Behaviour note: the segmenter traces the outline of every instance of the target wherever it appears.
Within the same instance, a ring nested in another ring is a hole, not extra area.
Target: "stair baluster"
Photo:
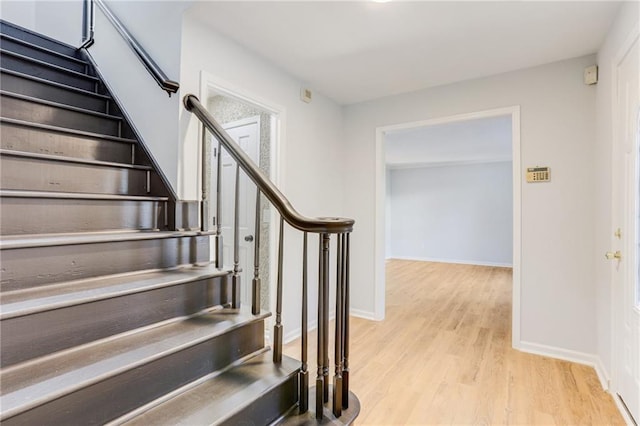
[[[299,402],[299,409],[300,413],[306,413],[308,410],[309,380],[307,360],[308,356],[308,344],[307,340],[308,320],[308,248],[308,233],[304,231],[303,238],[303,261],[302,284],[302,307],[301,330],[301,368],[299,382],[300,391]]]
[[[256,187],[256,202],[254,240],[254,276],[252,282],[252,314],[257,315],[260,311],[261,281],[259,269],[260,267],[260,247],[261,203],[261,195],[260,190]]]
[[[239,214],[240,214],[239,203],[240,193],[239,170],[239,164],[236,164],[235,183],[234,208],[234,265],[232,279],[232,309],[240,309],[240,303],[241,277],[240,273],[241,271],[239,264],[239,223],[240,219]]]
[[[222,156],[221,143],[219,140],[216,153],[215,153],[217,161],[216,180],[216,213],[215,222],[216,228],[214,237],[215,251],[215,266],[219,269],[223,269],[223,240],[222,231],[221,210],[222,200],[221,202],[222,192],[221,186],[222,178],[222,164],[221,160]]]
[[[342,349],[343,317],[344,313],[343,306],[344,266],[344,234],[338,234],[337,239],[336,260],[337,264],[336,289],[336,308],[334,348],[335,364],[335,371],[333,389],[333,413],[336,417],[340,417],[342,413]]]
[[[324,248],[325,238],[325,234],[319,234],[319,256],[318,279],[317,333],[317,366],[316,389],[316,406],[315,411],[316,415],[316,419],[322,419],[324,406],[324,391],[325,383],[323,371],[324,359],[324,335],[323,331],[324,325],[323,314],[324,310],[323,306],[325,302],[323,289],[324,275],[324,261],[325,253]]]
[[[323,260],[323,283],[322,287],[323,295],[323,349],[324,353],[323,360],[323,375],[325,385],[323,391],[324,401],[325,403],[329,402],[329,367],[330,363],[329,356],[329,286],[330,279],[329,277],[330,265],[330,234],[323,234],[323,250],[325,253]]]
[[[284,234],[284,220],[282,216],[280,220],[279,237],[278,260],[277,283],[276,317],[276,323],[274,326],[274,363],[281,363],[282,359],[283,332],[282,319],[282,293],[283,271],[283,256]]]
[[[201,159],[201,201],[200,205],[201,211],[201,230],[205,232],[209,231],[209,209],[210,205],[209,198],[209,186],[210,164],[209,158],[210,156],[210,144],[207,138],[207,130],[203,123],[201,127],[201,136],[202,134],[201,147],[202,152]]]
[[[342,397],[343,401],[342,403],[343,409],[349,408],[349,340],[349,309],[350,303],[349,284],[350,246],[350,233],[345,233],[345,245],[344,249],[345,255],[344,281],[343,294],[343,312],[344,310],[343,333],[342,354],[343,358],[342,367],[342,386],[343,384]]]

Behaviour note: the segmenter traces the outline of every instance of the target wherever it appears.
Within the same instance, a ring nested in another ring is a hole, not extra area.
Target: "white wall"
[[[181,80],[183,93],[199,94],[201,71],[210,74],[218,83],[222,82],[229,88],[238,88],[244,95],[281,109],[281,132],[279,152],[274,165],[280,189],[301,213],[312,216],[339,215],[343,213],[342,201],[343,197],[342,126],[342,111],[340,106],[316,93],[311,104],[299,101],[300,82],[272,65],[260,57],[211,30],[187,12],[184,18]],[[302,238],[299,232],[288,230],[285,235],[285,246],[284,307],[285,336],[296,330],[300,322],[300,282],[302,263],[301,256]],[[191,113],[181,109],[181,134],[186,134],[181,154],[183,159],[182,188],[183,193],[192,193],[197,187],[197,164],[198,128],[196,120]],[[310,263],[310,296],[314,300],[310,308],[315,309],[315,263]],[[317,251],[317,240],[314,235],[310,240],[311,260]]]
[[[612,135],[613,131],[612,114],[612,103],[614,91],[613,62],[619,50],[632,29],[638,25],[639,2],[627,2],[623,6],[603,45],[598,54],[599,82],[596,88],[597,126],[597,137],[595,146],[594,169],[596,173],[594,181],[595,193],[595,240],[593,256],[596,291],[597,327],[597,354],[601,362],[600,367],[604,376],[609,377],[612,369],[612,322],[611,263],[604,259],[603,253],[611,249],[614,229],[618,226],[612,222],[611,210],[612,202]]]
[[[83,0],[73,0],[57,1],[53,0],[41,1],[4,1],[0,2],[0,14],[3,19],[21,26],[43,34],[73,46],[79,46],[81,43],[83,23]]]
[[[35,17],[36,1],[2,1],[0,4],[0,17],[5,20],[29,29],[35,30],[36,26],[35,21]]]
[[[386,220],[390,223],[391,257],[396,258],[504,266],[512,266],[512,231],[513,227],[512,212],[513,201],[512,192],[512,162],[495,162],[482,164],[396,169],[390,170],[390,216]]]
[[[385,250],[376,246],[376,223],[384,225],[376,215],[376,128],[391,125],[517,105],[521,105],[521,164],[522,168],[538,165],[551,166],[552,182],[545,184],[522,184],[522,192],[521,339],[531,348],[535,346],[543,349],[548,346],[582,354],[594,354],[596,349],[595,328],[595,290],[593,280],[593,180],[590,173],[594,163],[595,123],[595,88],[582,84],[583,68],[596,63],[593,55],[514,72],[396,96],[350,106],[345,109],[345,153],[349,166],[346,180],[345,213],[357,220],[352,249],[353,308],[373,316],[375,307],[374,292],[374,266],[378,260],[374,254]]]

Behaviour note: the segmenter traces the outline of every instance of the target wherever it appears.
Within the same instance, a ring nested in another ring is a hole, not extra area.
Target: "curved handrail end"
[[[189,111],[191,111],[192,107],[192,106],[190,103],[190,98],[192,97],[199,101],[198,97],[196,95],[189,93],[183,97],[183,104],[185,108]]]
[[[227,133],[221,125],[217,122],[200,102],[194,94],[188,94],[183,97],[183,103],[187,111],[193,112],[209,131],[225,148],[229,154],[238,164],[252,181],[257,185],[259,189],[274,206],[288,224],[302,231],[317,233],[345,233],[353,231],[354,219],[332,217],[314,218],[303,216],[295,210],[288,200],[242,149]]]
[[[170,94],[173,93],[177,93],[180,87],[179,83],[172,80],[167,80],[162,82],[162,88]]]

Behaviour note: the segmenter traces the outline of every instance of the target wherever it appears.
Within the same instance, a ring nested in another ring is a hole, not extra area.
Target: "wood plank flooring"
[[[362,411],[356,423],[360,425],[431,425],[444,424],[467,425],[625,425],[609,393],[603,391],[593,368],[582,365],[519,352],[511,348],[511,269],[468,265],[393,260],[387,262],[386,319],[380,323],[351,317],[351,375],[352,389],[361,401]],[[285,346],[286,353],[299,359],[299,340]],[[310,382],[315,380],[315,358],[309,360]],[[315,332],[309,335],[310,355],[315,354]]]

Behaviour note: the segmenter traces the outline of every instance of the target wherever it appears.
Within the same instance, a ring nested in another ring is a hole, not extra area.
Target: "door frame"
[[[283,155],[286,151],[286,111],[284,107],[261,96],[229,82],[205,70],[200,71],[200,99],[204,102],[214,94],[221,95],[253,106],[270,114],[271,118],[270,151],[270,179],[277,186],[282,188],[285,183],[285,176],[283,164]],[[270,218],[269,247],[269,268],[271,272],[277,271],[277,239],[279,224],[275,214],[271,214]],[[276,300],[275,281],[274,274],[270,273],[270,280],[269,284],[270,294],[269,306],[274,307]],[[265,321],[265,336],[269,342],[270,325],[275,320],[271,317]],[[199,134],[199,141],[202,141],[202,135]],[[201,133],[201,125],[197,131]],[[268,211],[273,212],[273,207]]]
[[[522,181],[521,172],[520,135],[520,105],[486,110],[443,117],[433,118],[412,122],[376,127],[376,152],[375,199],[374,224],[375,224],[374,249],[375,262],[374,269],[374,319],[382,321],[385,316],[385,218],[386,179],[385,152],[384,140],[386,132],[458,122],[500,116],[510,116],[512,128],[512,166],[513,188],[513,268],[512,331],[512,345],[516,348],[520,347],[521,275],[521,187]]]
[[[632,424],[633,420],[621,400],[618,394],[620,383],[620,376],[622,367],[619,362],[622,355],[621,350],[621,334],[619,327],[621,323],[621,294],[623,290],[612,286],[611,303],[611,376],[609,390],[619,410],[627,423]],[[635,42],[640,43],[640,26],[635,25],[623,42],[613,58],[610,65],[614,73],[612,84],[611,105],[612,130],[611,161],[612,185],[614,184],[613,175],[616,169],[615,158],[615,144],[619,137],[619,128],[616,122],[617,106],[617,94],[618,80],[617,69]],[[638,230],[631,227],[625,232],[629,232],[629,237],[626,241],[626,246],[621,247],[622,253],[627,257],[637,259],[638,254],[634,242],[637,237]],[[638,201],[640,197],[636,192],[639,183],[635,182],[629,189],[629,193],[622,195],[626,197],[633,197],[629,201],[638,208]],[[640,171],[640,157],[639,153],[640,141],[636,141],[632,149],[635,156],[635,170],[630,171],[637,176]],[[614,222],[616,215],[615,207],[612,203],[611,210],[611,233],[610,247],[614,247],[616,243],[612,230],[618,226]],[[634,269],[631,264],[627,263],[624,270],[618,273],[629,274],[628,279],[633,279]],[[610,283],[615,284],[615,273],[613,264],[610,268]],[[624,223],[619,225],[625,229],[633,219],[629,220],[625,217]],[[633,215],[639,213],[634,210]]]

